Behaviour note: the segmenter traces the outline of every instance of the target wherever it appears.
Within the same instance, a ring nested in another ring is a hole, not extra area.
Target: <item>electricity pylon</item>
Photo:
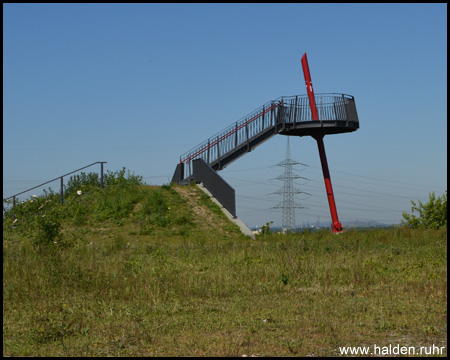
[[[294,179],[302,179],[309,180],[305,178],[294,174],[293,169],[293,165],[307,165],[291,160],[290,153],[289,136],[287,139],[287,144],[286,159],[278,164],[276,165],[284,167],[284,173],[276,178],[276,179],[284,181],[284,186],[275,192],[275,194],[283,195],[283,201],[272,208],[275,209],[282,208],[282,232],[290,232],[295,231],[295,208],[305,208],[295,202],[295,194],[306,193],[299,190],[294,187]]]

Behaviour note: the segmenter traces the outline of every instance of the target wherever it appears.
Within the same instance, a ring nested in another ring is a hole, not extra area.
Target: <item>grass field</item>
[[[113,186],[101,193],[94,191],[68,197],[65,205],[28,213],[22,210],[15,223],[10,212],[3,220],[3,356],[340,356],[339,346],[432,346],[447,347],[447,230],[413,230],[406,227],[372,230],[349,230],[339,235],[326,231],[290,235],[270,234],[252,239],[245,237],[198,188],[173,186],[153,187],[139,185],[122,190]],[[37,199],[37,205],[44,206],[47,198]]]

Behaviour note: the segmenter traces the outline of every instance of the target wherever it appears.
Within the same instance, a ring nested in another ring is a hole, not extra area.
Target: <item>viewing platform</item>
[[[278,130],[278,134],[293,136],[317,136],[344,133],[356,131],[359,127],[359,122],[354,97],[349,95],[341,94],[316,94],[315,101],[319,120],[313,120],[310,108],[308,96],[295,96],[287,98],[283,97],[279,107],[279,122],[284,125]]]

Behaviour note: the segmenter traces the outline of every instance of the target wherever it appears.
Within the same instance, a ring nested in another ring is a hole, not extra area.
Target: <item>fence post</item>
[[[13,196],[13,210],[15,207],[15,196]]]
[[[103,181],[103,164],[105,163],[101,162],[101,188],[102,190],[104,186]]]
[[[63,206],[64,201],[63,203],[63,194],[64,196],[63,189],[63,177],[61,177],[61,203]]]

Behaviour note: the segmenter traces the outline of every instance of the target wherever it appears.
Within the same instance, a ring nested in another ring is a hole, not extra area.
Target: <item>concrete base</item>
[[[227,217],[230,220],[239,227],[243,234],[252,238],[253,239],[255,239],[255,235],[247,226],[243,221],[238,218],[233,216],[226,208],[222,206],[220,202],[204,187],[202,183],[197,184],[197,186],[210,197],[213,202],[218,205],[223,212]]]

